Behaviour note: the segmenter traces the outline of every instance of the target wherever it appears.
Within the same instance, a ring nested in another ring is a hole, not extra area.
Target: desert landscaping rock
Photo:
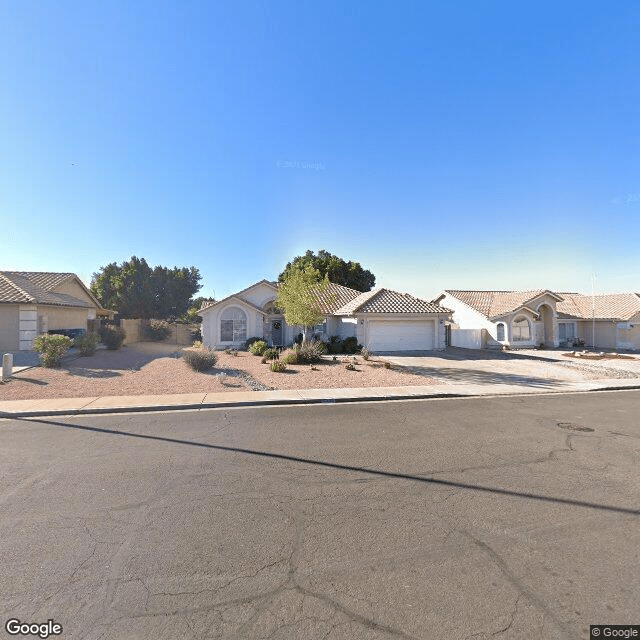
[[[91,397],[234,392],[320,388],[390,387],[432,384],[431,378],[395,370],[385,370],[381,363],[372,361],[365,363],[360,359],[356,371],[347,371],[340,360],[336,362],[328,359],[312,368],[308,365],[289,365],[285,373],[270,372],[268,364],[262,364],[261,359],[247,352],[240,352],[235,356],[219,351],[217,366],[207,373],[192,371],[180,357],[175,345],[152,343],[136,343],[115,351],[101,350],[91,357],[74,359],[65,363],[61,369],[49,369],[38,367],[26,370],[15,376],[7,383],[0,385],[0,400],[13,400]]]

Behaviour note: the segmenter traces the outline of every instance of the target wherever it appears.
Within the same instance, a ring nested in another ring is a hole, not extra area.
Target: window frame
[[[511,329],[512,341],[517,342],[528,342],[532,340],[531,322],[527,317],[523,316],[518,316],[512,321],[511,325]],[[528,337],[522,337],[522,330],[526,325]]]

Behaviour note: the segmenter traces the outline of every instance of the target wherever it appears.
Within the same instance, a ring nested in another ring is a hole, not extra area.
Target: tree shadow
[[[242,448],[147,434],[143,434],[85,425],[80,425],[39,418],[13,417],[9,415],[4,416],[17,421],[30,422],[101,434],[155,441],[175,445],[181,445],[271,459],[317,466],[333,470],[353,472],[392,479],[413,481],[425,484],[443,486],[472,491],[558,504],[562,504],[636,516],[640,516],[640,509],[615,506],[563,497],[551,496],[541,494],[441,479],[353,465],[349,465],[273,452]]]
[[[490,384],[516,385],[541,388],[553,388],[567,384],[559,379],[553,379],[524,375],[488,371],[477,369],[447,367],[443,368],[401,365],[394,363],[392,368],[405,372],[453,383],[474,384],[484,385]]]
[[[75,369],[68,369],[67,372],[70,375],[80,377],[96,379],[108,379],[122,376],[122,373],[108,369],[73,368]]]

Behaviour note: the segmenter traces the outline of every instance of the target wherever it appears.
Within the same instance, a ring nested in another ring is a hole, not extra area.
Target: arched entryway
[[[543,323],[543,343],[545,347],[549,348],[554,346],[555,339],[554,330],[554,317],[553,310],[548,304],[543,304],[538,309],[539,316]]]
[[[264,316],[263,337],[270,346],[283,346],[286,337],[285,332],[286,323],[282,313],[275,305],[273,300],[266,303],[263,307]]]

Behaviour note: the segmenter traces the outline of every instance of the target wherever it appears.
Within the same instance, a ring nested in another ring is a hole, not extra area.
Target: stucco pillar
[[[13,360],[13,354],[8,353],[3,355],[2,370],[2,381],[8,380],[12,376]]]

